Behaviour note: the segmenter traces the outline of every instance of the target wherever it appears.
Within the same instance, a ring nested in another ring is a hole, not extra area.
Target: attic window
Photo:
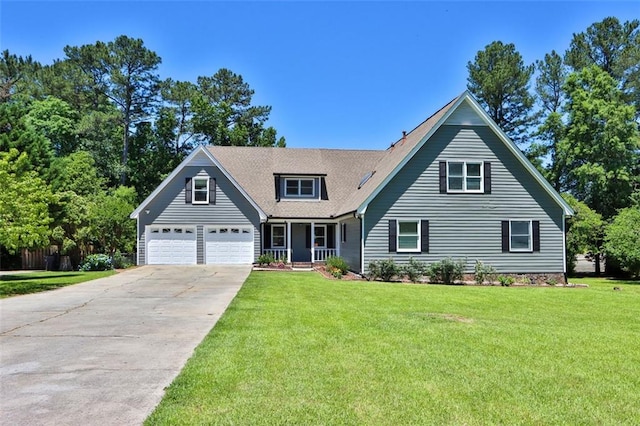
[[[358,189],[360,189],[375,173],[375,171],[371,171],[367,173],[366,173],[364,177],[361,180],[359,184]]]

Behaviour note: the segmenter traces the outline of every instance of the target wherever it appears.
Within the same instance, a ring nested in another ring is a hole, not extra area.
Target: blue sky
[[[528,64],[552,51],[565,52],[573,35],[610,15],[624,21],[640,18],[640,2],[547,2],[533,1],[511,2],[438,2],[434,1],[398,2],[329,2],[289,1],[284,2],[144,1],[42,1],[38,2],[2,0],[0,4],[0,49],[24,56],[28,55],[45,64],[64,57],[63,47],[111,40],[122,34],[144,40],[146,46],[163,58],[158,72],[162,78],[195,81],[200,74],[209,76],[224,67],[242,75],[255,91],[254,104],[273,106],[269,122],[285,138],[289,147],[383,149],[466,89],[467,62],[472,61],[476,53],[494,40],[514,44]]]

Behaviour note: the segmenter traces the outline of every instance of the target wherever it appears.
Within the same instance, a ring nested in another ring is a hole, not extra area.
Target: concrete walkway
[[[0,425],[140,425],[162,398],[164,388],[172,382],[196,347],[218,320],[249,274],[250,266],[144,266],[109,277],[48,292],[0,300]]]

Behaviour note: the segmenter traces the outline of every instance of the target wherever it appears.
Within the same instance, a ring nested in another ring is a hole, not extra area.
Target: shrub
[[[640,277],[640,207],[631,207],[622,209],[607,228],[604,247],[607,256],[616,260],[619,264],[623,271],[627,272],[633,277]]]
[[[429,278],[430,282],[435,282],[439,283],[452,284],[462,279],[466,263],[466,259],[462,259],[455,261],[450,258],[446,258],[441,261],[431,264],[427,270],[427,275]]]
[[[393,277],[397,276],[400,273],[400,269],[394,261],[393,259],[388,259],[386,260],[374,261],[369,264],[369,279],[379,279],[383,281],[387,282],[391,281]]]
[[[134,265],[133,264],[129,259],[128,257],[124,255],[118,250],[114,254],[112,258],[112,262],[113,268],[118,269],[125,269],[130,267]]]
[[[84,272],[91,271],[104,271],[113,269],[113,265],[112,260],[108,255],[104,254],[94,254],[86,257],[84,261],[80,266],[79,270]]]
[[[496,279],[497,272],[495,268],[491,265],[485,264],[482,261],[476,260],[474,271],[474,278],[476,283],[480,285],[484,284],[487,280],[489,283],[493,283]]]
[[[267,266],[273,263],[275,263],[275,259],[272,253],[264,253],[258,257],[257,262],[259,266]]]
[[[416,260],[412,257],[411,257],[407,265],[403,266],[401,269],[401,273],[407,277],[410,281],[414,283],[419,282],[422,277],[424,276],[425,272],[426,266],[423,262]]]
[[[508,287],[512,285],[515,281],[515,279],[511,276],[507,276],[502,275],[498,276],[498,281],[500,282],[501,286],[505,286]]]
[[[349,270],[349,266],[343,258],[338,256],[328,256],[325,262],[327,269],[335,269],[340,271],[342,275],[346,274]]]

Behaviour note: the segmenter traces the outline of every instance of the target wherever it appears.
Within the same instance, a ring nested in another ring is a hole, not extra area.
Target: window
[[[448,178],[447,183],[449,192],[483,192],[483,162],[468,162],[462,161],[460,162],[448,162],[447,165],[448,169],[447,174]]]
[[[285,229],[285,225],[271,225],[271,244],[272,248],[286,248]]]
[[[193,177],[193,195],[192,204],[209,204],[209,177]]]
[[[404,221],[397,221],[397,252],[408,251],[420,251],[420,225],[418,220]]]
[[[510,251],[532,251],[532,221],[509,221],[510,230],[509,232],[510,238],[509,242],[510,244]]]
[[[315,197],[315,187],[313,178],[285,178],[285,195],[288,197],[306,197],[311,198]]]
[[[346,223],[342,223],[341,226],[341,241],[342,243],[346,243],[347,241],[347,225]]]
[[[319,248],[326,248],[326,225],[315,225],[314,230],[314,247]]]

